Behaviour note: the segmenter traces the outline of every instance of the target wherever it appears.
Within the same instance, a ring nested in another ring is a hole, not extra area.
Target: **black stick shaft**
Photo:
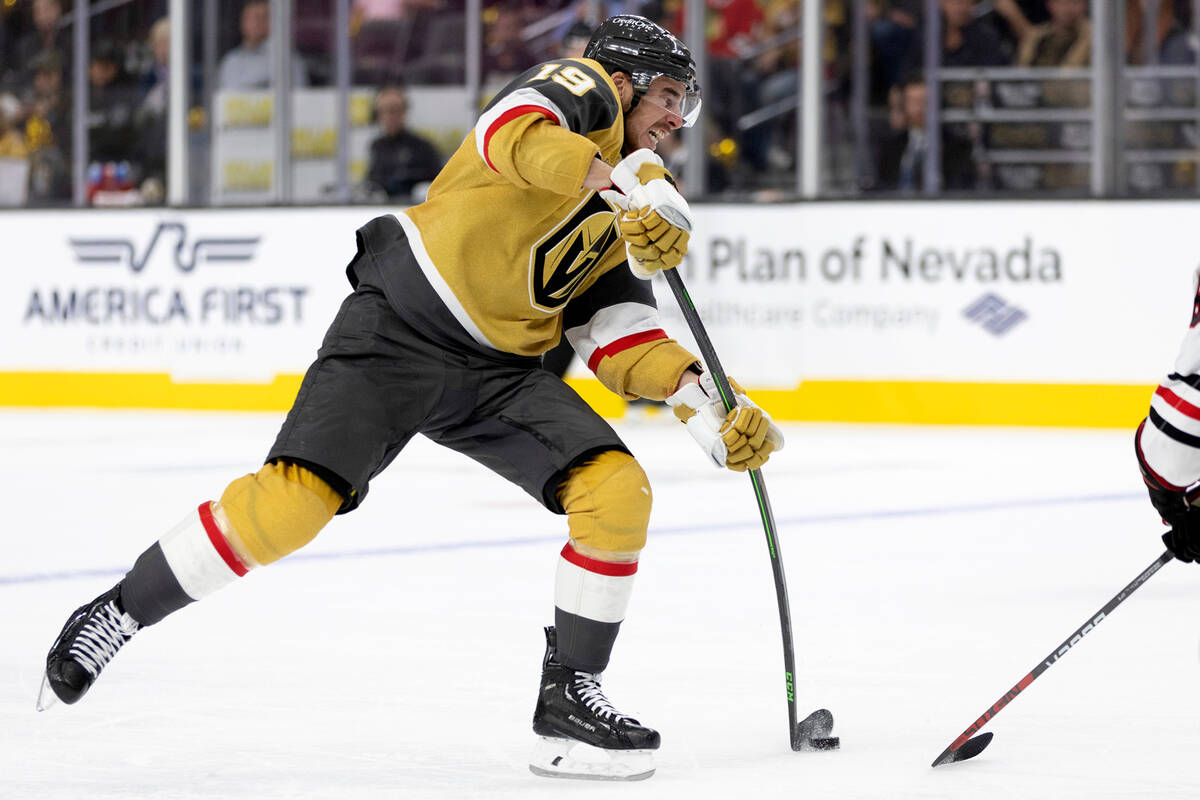
[[[754,490],[769,550],[777,598],[782,637],[789,724],[789,739],[793,748],[797,748],[797,714],[795,696],[795,660],[790,609],[784,571],[776,527],[763,476],[759,470],[748,470]],[[663,272],[701,352],[702,357],[718,388],[727,411],[732,410],[736,403],[733,391],[697,311],[685,287],[678,269],[668,269]]]
[[[1064,655],[1162,567],[1175,557],[1169,550],[1162,554],[1123,589],[1036,665],[1033,669],[991,706],[934,761],[935,765],[943,760],[945,756],[957,750],[1038,677],[1056,663]]]

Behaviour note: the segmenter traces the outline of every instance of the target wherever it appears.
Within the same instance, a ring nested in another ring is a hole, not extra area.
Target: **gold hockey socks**
[[[638,463],[627,453],[613,450],[604,452],[571,470],[559,491],[558,498],[568,516],[570,538],[579,545],[576,549],[610,560],[628,560],[620,554],[631,554],[633,561],[645,544],[652,499],[648,478]],[[615,558],[604,554],[616,554]]]
[[[225,586],[254,567],[269,563],[306,544],[332,517],[343,500],[311,472],[292,464],[267,464],[256,474],[238,478],[226,489],[219,504],[206,501],[140,556],[122,583],[121,600],[126,611],[143,626],[154,624],[169,614]]]
[[[645,543],[652,496],[644,472],[629,454],[609,450],[571,471],[558,496],[568,514],[571,540],[560,552],[555,584],[555,626],[557,630],[558,659],[565,665],[585,672],[600,672],[605,668],[631,596],[639,553]]]
[[[244,476],[232,482],[225,490],[218,505],[218,514],[224,514],[235,545],[240,545],[252,560],[262,565],[275,561],[307,544],[332,518],[344,500],[311,471],[295,464],[276,462],[264,466],[256,474]]]

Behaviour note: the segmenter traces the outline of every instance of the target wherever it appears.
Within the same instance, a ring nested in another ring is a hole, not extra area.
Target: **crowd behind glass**
[[[1029,196],[1093,194],[1093,20],[1086,0],[861,0],[822,0],[820,193],[825,196]],[[694,169],[687,154],[704,154],[703,190],[707,198],[767,201],[795,197],[800,133],[800,0],[706,0],[703,148],[684,148],[681,136],[664,143],[661,154],[686,184]],[[88,6],[86,202],[125,191],[135,204],[153,205],[165,202],[169,28],[166,0],[110,0]],[[409,201],[414,187],[427,183],[449,152],[405,126],[409,87],[465,83],[467,6],[460,0],[354,0],[349,18],[351,86],[375,89],[374,122],[379,128],[360,198]],[[1124,0],[1110,56],[1119,84],[1116,131],[1122,151],[1120,194],[1138,196],[1196,194],[1199,144],[1196,0]],[[75,54],[71,0],[0,0],[0,203],[44,208],[79,203],[72,182],[72,80]],[[479,101],[522,70],[548,59],[580,54],[592,26],[611,13],[641,13],[695,43],[687,28],[684,0],[483,0]],[[189,31],[192,54],[218,48],[216,68],[193,55],[188,124],[194,169],[204,171],[214,90],[270,88],[273,64],[266,49],[271,18],[266,0],[216,0],[218,28],[205,44],[198,23]],[[335,13],[332,0],[292,0],[292,87],[328,87],[333,81]],[[929,98],[936,98],[938,137],[928,137]],[[940,54],[926,54],[928,42],[939,42]],[[925,164],[934,143],[934,171]]]

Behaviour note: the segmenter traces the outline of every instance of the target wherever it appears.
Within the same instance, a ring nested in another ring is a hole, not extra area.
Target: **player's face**
[[[666,76],[659,76],[651,84],[634,109],[625,118],[625,145],[628,151],[644,148],[655,150],[659,142],[684,125],[682,113],[685,96],[685,85],[681,82]]]

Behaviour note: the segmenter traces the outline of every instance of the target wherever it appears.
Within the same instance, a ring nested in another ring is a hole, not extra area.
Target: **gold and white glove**
[[[689,206],[675,187],[673,179],[658,156],[650,149],[641,149],[626,157],[613,168],[612,181],[620,191],[606,190],[600,194],[617,210],[617,223],[626,244],[628,262],[635,275],[646,280],[661,270],[677,267],[687,250],[693,224]]]
[[[783,449],[784,437],[767,413],[753,403],[736,382],[730,379],[730,384],[735,393],[735,407],[727,412],[712,375],[706,372],[700,376],[699,383],[689,383],[666,399],[677,417],[686,424],[689,432],[717,467],[725,467],[735,471],[756,470],[765,464],[771,453]]]

